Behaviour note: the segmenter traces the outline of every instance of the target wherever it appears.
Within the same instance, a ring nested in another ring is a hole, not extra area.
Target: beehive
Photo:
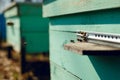
[[[120,59],[120,57],[118,56],[112,56],[108,54],[107,56],[101,55],[97,53],[94,53],[99,55],[98,56],[94,55],[84,55],[76,54],[76,52],[74,52],[68,51],[64,49],[64,45],[68,43],[72,43],[77,42],[77,36],[76,32],[79,31],[92,32],[106,34],[120,34],[120,29],[119,31],[120,25],[120,0],[115,0],[117,1],[111,0],[85,0],[46,0],[44,1],[43,10],[43,16],[45,17],[49,17],[50,21],[49,23],[50,31],[50,51],[51,71],[51,80],[114,80],[114,79],[118,80],[120,79],[119,74],[120,74],[119,70],[120,64],[119,65]],[[93,48],[94,48],[94,46],[90,47]],[[113,54],[116,53],[115,51]],[[120,50],[119,47],[118,50]],[[107,51],[110,52],[112,51]]]
[[[11,6],[7,8],[4,12],[6,18],[7,26],[7,42],[13,45],[15,50],[18,52],[21,52],[21,49],[22,45],[20,44],[27,44],[26,47],[26,53],[31,54],[43,52],[47,52],[49,51],[48,46],[48,19],[44,18],[42,18],[42,8],[41,3],[15,3],[11,4]]]
[[[4,13],[6,18],[7,32],[7,40],[6,40],[8,44],[12,45],[13,47],[14,52],[13,57],[16,58],[16,56],[19,56],[21,60],[22,66],[22,73],[33,70],[33,66],[31,69],[31,66],[27,66],[28,65],[27,62],[33,62],[37,61],[41,62],[47,61],[49,65],[48,59],[49,49],[48,25],[48,19],[42,17],[42,4],[40,3],[12,3],[9,7],[5,9]],[[35,69],[34,69],[34,70],[38,71]],[[30,65],[30,63],[28,64]]]

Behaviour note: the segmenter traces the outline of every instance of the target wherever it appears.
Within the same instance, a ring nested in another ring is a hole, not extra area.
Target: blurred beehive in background
[[[23,2],[11,3],[11,5],[7,8],[4,10],[5,18],[6,16],[6,21],[7,35],[6,42],[13,46],[13,48],[14,54],[12,54],[13,58],[20,57],[21,57],[22,68],[22,73],[30,72],[31,75],[31,71],[35,73],[39,76],[40,75],[44,74],[45,77],[46,73],[49,78],[49,45],[48,28],[48,21],[50,21],[46,18],[42,18],[42,3],[32,3],[28,1],[29,2]],[[32,66],[35,65],[37,66]],[[45,80],[44,78],[43,80]],[[37,67],[38,66],[40,67]]]

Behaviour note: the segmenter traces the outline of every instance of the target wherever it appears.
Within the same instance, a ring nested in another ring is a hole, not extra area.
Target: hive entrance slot
[[[77,53],[85,55],[104,55],[108,54],[106,55],[112,55],[110,54],[115,55],[120,55],[120,35],[118,34],[103,33],[93,32],[83,32],[79,31],[81,32],[77,32],[77,42],[65,44],[64,47],[65,50],[67,50]]]

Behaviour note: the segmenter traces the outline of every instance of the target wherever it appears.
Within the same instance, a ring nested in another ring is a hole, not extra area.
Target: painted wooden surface
[[[120,24],[106,24],[96,25],[92,24],[94,25],[52,25],[50,28],[50,30],[55,31],[61,32],[59,31],[64,32],[72,32],[70,33],[80,31],[93,32],[97,32],[106,33],[119,34],[120,32],[119,27],[120,29]],[[77,35],[77,34],[76,33],[76,35]]]
[[[78,54],[68,51],[64,50],[63,45],[70,42],[70,40],[76,40],[76,34],[74,33],[70,33],[58,31],[50,31],[50,60],[53,61],[57,64],[63,67],[70,72],[75,75],[82,78],[84,80],[113,80],[114,78],[114,77],[118,80],[120,79],[119,76],[120,72],[119,71],[120,63],[119,65],[120,61],[120,57],[118,56],[82,56]],[[107,77],[110,76],[112,77]]]
[[[9,42],[10,42],[15,45],[13,46],[16,48],[18,48],[19,45],[19,49],[20,51],[21,44],[18,44],[21,43],[21,40],[24,36],[24,38],[28,44],[27,43],[26,50],[27,52],[25,53],[30,53],[30,54],[32,53],[47,52],[49,51],[48,46],[49,46],[48,39],[49,41],[48,36],[48,21],[50,21],[46,18],[42,18],[42,8],[41,4],[23,3],[17,3],[13,5],[11,5],[13,6],[9,8],[5,11],[6,17],[6,19],[15,22],[13,21],[17,18],[19,19],[19,23],[17,22],[13,23],[18,26],[19,26],[19,29],[15,30],[15,32],[20,32],[20,35],[19,36],[15,36],[13,35],[15,34],[12,34],[14,29],[12,28],[14,27],[7,27],[8,29],[8,38],[7,38]],[[20,42],[19,43],[15,43],[14,41]],[[10,37],[13,36],[15,37]]]
[[[69,72],[62,67],[58,65],[53,62],[51,62],[51,80],[84,80],[80,78]]]
[[[49,27],[48,22],[49,20],[45,18],[39,17],[41,16],[35,16],[37,15],[33,16],[35,15],[31,16],[22,16],[20,17],[21,23],[21,27],[22,25],[21,31],[24,33],[29,33],[27,32],[31,33],[29,32],[33,33],[37,33],[35,32],[40,33],[42,32],[43,34],[43,32],[48,33],[48,25]],[[42,14],[41,13],[41,15],[42,15]]]
[[[106,9],[115,8],[119,8],[120,6],[120,0],[114,0],[116,1],[112,0],[107,1],[109,0],[44,0],[43,13],[44,17],[49,17],[61,15],[70,14],[84,12],[99,10]]]
[[[63,44],[70,43],[71,39],[72,40],[76,41],[77,37],[75,32],[77,31],[94,32],[110,33],[115,34],[120,34],[120,10],[118,7],[117,9],[113,9],[97,11],[83,13],[67,15],[57,16],[54,14],[53,17],[50,18],[50,60],[58,65],[62,67],[71,73],[83,79],[84,80],[114,80],[114,79],[118,80],[120,79],[119,75],[120,73],[119,69],[120,65],[120,56],[84,56],[77,54],[76,54],[73,52],[68,51],[64,50]],[[46,4],[45,6],[50,5],[56,1],[54,1],[50,4]],[[75,79],[71,79],[69,80],[73,80]],[[54,12],[56,13],[58,11]],[[56,77],[55,75],[54,77]],[[52,64],[51,65],[52,67]]]
[[[4,13],[6,18],[15,16],[19,16],[18,15],[17,11],[18,13],[18,8],[17,7],[13,7],[13,8],[10,9],[12,10],[9,10]]]
[[[63,46],[65,50],[66,50],[77,53],[77,54],[84,55],[118,55],[116,54],[120,55],[120,48],[113,47],[113,45],[111,46],[98,44],[86,42],[82,42],[78,41],[80,42],[77,41],[75,42],[73,42],[64,44],[64,46]]]
[[[63,67],[68,71],[77,76],[82,78],[84,80],[100,80],[100,79],[94,68],[91,63],[88,57],[89,56],[82,56],[75,53],[70,52],[65,50],[64,49],[63,45],[70,42],[71,38],[72,40],[76,40],[76,38],[75,33],[71,34],[73,33],[62,32],[56,31],[50,31],[50,60],[59,65]]]
[[[26,52],[30,54],[41,52],[49,52],[49,45],[48,47],[49,42],[49,40],[48,42],[49,38],[48,33],[43,32],[45,33],[40,32],[42,33],[36,32],[37,33],[31,32],[27,33],[22,33],[22,37],[24,37],[26,42],[27,42],[26,48]],[[33,39],[32,40],[32,38],[33,38]]]
[[[120,14],[119,16],[120,12],[120,8],[116,9],[112,9],[108,10],[96,11],[92,12],[82,13],[70,15],[65,15],[57,17],[54,17],[50,18],[50,23],[53,25],[63,25],[64,28],[64,25],[69,25],[68,27],[68,29],[70,25],[71,26],[84,25],[90,25],[94,24],[95,26],[95,24],[99,25],[104,24],[120,24]],[[110,30],[109,30],[107,31],[112,31]]]
[[[0,36],[1,40],[5,41],[6,39],[6,23],[5,25],[6,21],[4,15],[5,14],[0,14]]]
[[[48,43],[49,45],[48,41],[49,43],[48,39],[49,41],[48,37],[49,39],[48,34],[49,36],[48,31],[48,19],[45,19],[39,16],[34,15],[36,16],[31,15],[33,16],[22,16],[20,17],[21,21],[21,26],[22,26],[21,30],[22,34],[21,32],[22,37],[24,37],[27,43],[26,49],[27,53],[33,53],[42,52],[40,51],[44,52],[49,51],[49,48]]]
[[[18,4],[19,13],[18,11],[19,15],[24,16],[34,16],[32,15],[37,16],[43,17],[42,16],[42,4],[40,3],[18,3],[17,6]]]
[[[43,4],[40,3],[11,3],[11,5],[7,8],[4,10],[5,14],[5,17],[9,18],[8,17],[22,16],[33,16],[31,15],[38,16],[42,16],[41,13],[42,15],[42,10],[40,9],[42,9],[41,5]],[[39,9],[41,10],[38,10]]]
[[[19,23],[20,25],[20,20],[17,16],[16,18],[7,19],[6,22],[9,23],[7,22],[11,22],[15,25],[5,25],[7,26],[6,30],[7,28],[7,37],[6,41],[10,44],[14,46],[14,49],[18,52],[20,52],[21,48],[21,41],[20,36],[21,36],[20,31],[20,27]]]
[[[22,16],[20,17],[21,21],[21,33],[22,37],[24,37],[27,43],[26,49],[27,53],[33,53],[44,52],[48,52],[49,50],[49,45],[48,41],[49,43],[49,39],[48,34],[49,36],[48,31],[48,19],[43,18],[39,16],[33,15],[31,16]]]

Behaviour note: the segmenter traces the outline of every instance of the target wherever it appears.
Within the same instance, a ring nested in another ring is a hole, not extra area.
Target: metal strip
[[[98,44],[107,45],[116,47],[120,47],[120,34],[116,34],[106,33],[92,32],[81,32],[81,31],[77,33],[77,40],[81,42],[90,42]]]

